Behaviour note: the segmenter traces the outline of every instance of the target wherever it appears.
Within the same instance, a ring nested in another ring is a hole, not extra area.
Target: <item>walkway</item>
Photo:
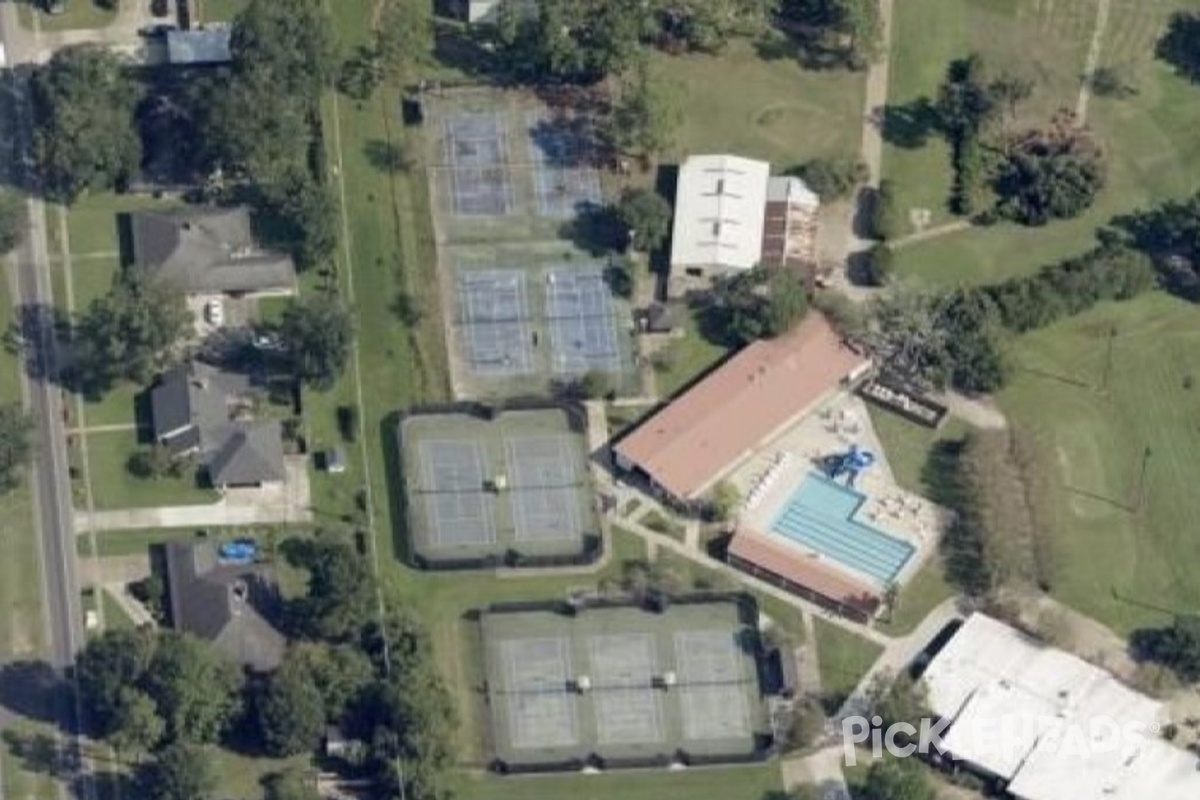
[[[1082,126],[1086,124],[1088,115],[1089,103],[1092,92],[1092,80],[1098,67],[1104,39],[1107,30],[1111,4],[1111,0],[1097,0],[1096,19],[1083,72],[1081,78],[1081,83],[1075,111],[1076,124]]]

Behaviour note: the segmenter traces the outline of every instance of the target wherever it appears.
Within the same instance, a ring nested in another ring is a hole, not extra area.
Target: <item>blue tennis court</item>
[[[785,504],[771,526],[772,532],[812,549],[850,568],[874,578],[882,585],[893,581],[915,551],[914,546],[868,525],[855,521],[854,516],[866,500],[864,495],[816,473],[810,473]]]

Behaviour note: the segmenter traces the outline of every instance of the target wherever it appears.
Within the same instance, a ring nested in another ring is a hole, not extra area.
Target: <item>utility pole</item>
[[[1106,356],[1101,380],[1100,393],[1104,395],[1108,395],[1110,377],[1112,368],[1114,344],[1117,333],[1117,329],[1115,324],[1109,327],[1106,345]]]
[[[1142,459],[1138,487],[1137,511],[1140,515],[1143,509],[1146,495],[1146,483],[1148,463],[1152,454],[1152,449],[1147,445],[1144,449]]]

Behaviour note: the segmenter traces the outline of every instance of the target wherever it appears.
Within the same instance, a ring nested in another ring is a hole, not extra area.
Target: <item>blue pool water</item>
[[[772,532],[810,548],[839,563],[873,578],[881,584],[892,582],[916,549],[911,544],[884,533],[869,525],[855,521],[853,517],[865,501],[865,495],[811,472],[785,504],[771,526]]]

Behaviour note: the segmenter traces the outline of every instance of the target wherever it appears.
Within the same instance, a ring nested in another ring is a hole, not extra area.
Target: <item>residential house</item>
[[[296,269],[291,257],[283,253],[261,247],[253,234],[249,210],[244,207],[225,208],[200,207],[169,211],[138,211],[130,214],[133,263],[189,295],[275,296],[294,294],[297,290]]]
[[[173,628],[207,640],[231,659],[254,671],[269,672],[281,663],[286,647],[286,639],[269,620],[275,617],[280,607],[278,592],[262,565],[222,560],[214,541],[171,541],[166,544],[166,558],[170,621]]]
[[[198,361],[192,361],[166,372],[150,393],[154,438],[174,456],[197,455],[211,484],[219,489],[277,484],[285,480],[281,424],[275,420],[256,421],[248,417],[253,405],[251,383],[245,376],[221,370]]]

